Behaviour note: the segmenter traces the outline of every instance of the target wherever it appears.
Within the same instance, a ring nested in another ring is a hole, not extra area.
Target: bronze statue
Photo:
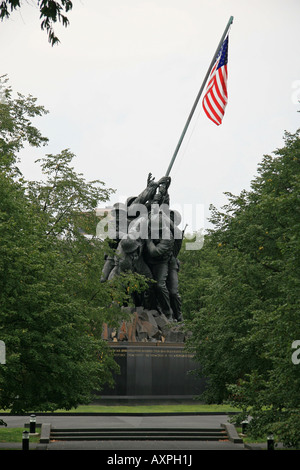
[[[128,198],[125,205],[115,203],[113,213],[115,228],[115,238],[109,241],[109,245],[114,251],[114,256],[108,255],[103,268],[101,282],[108,281],[123,272],[135,272],[143,275],[148,279],[156,281],[148,285],[149,289],[143,297],[144,307],[164,314],[169,320],[182,321],[181,301],[178,289],[178,278],[179,262],[177,257],[182,243],[182,233],[178,227],[181,220],[180,214],[176,211],[170,211],[169,207],[170,201],[168,190],[171,182],[171,177],[162,177],[157,183],[149,172],[146,188],[138,196]]]

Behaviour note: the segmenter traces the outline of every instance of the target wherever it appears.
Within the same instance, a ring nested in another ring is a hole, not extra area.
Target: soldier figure
[[[116,264],[114,252],[117,248],[120,240],[127,232],[127,209],[125,205],[117,203],[113,205],[113,209],[111,212],[113,219],[112,225],[114,226],[114,232],[112,238],[109,239],[108,244],[110,249],[113,250],[113,254],[111,253],[105,255],[105,261],[100,280],[100,282],[105,282],[109,277]]]
[[[170,260],[172,256],[174,245],[174,238],[166,222],[166,218],[161,211],[159,214],[155,214],[151,219],[151,226],[158,226],[158,238],[146,240],[145,259],[151,270],[155,281],[156,281],[155,288],[157,294],[158,304],[158,310],[161,310],[165,314],[168,319],[172,320],[172,312],[170,302],[169,292],[167,286],[168,268]]]
[[[115,204],[113,214],[116,225],[116,238],[108,243],[115,252],[115,256],[107,256],[100,281],[110,280],[120,273],[128,271],[135,272],[143,275],[147,278],[155,281],[154,285],[149,285],[149,289],[144,296],[145,308],[154,309],[165,314],[168,320],[182,321],[181,306],[181,301],[178,290],[178,278],[179,262],[177,257],[182,243],[182,233],[177,226],[181,221],[179,212],[169,210],[169,198],[168,189],[171,181],[170,177],[163,177],[156,183],[150,172],[148,177],[146,189],[138,196],[129,198],[126,205]],[[143,215],[135,216],[139,208],[145,208]],[[139,226],[140,231],[136,231]]]
[[[173,234],[174,238],[174,245],[173,252],[171,258],[169,262],[168,271],[167,285],[169,292],[170,298],[170,302],[173,313],[173,318],[177,321],[182,321],[181,303],[181,299],[179,294],[178,285],[178,275],[180,264],[178,259],[178,255],[182,245],[183,235],[184,231],[181,231],[178,227],[181,221],[181,217],[178,211],[174,211],[170,211],[171,226],[171,230]]]

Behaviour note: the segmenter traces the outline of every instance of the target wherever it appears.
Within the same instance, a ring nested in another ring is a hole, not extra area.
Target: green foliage
[[[42,30],[46,30],[48,34],[48,39],[51,45],[57,44],[59,41],[58,37],[55,34],[53,27],[53,23],[61,22],[63,26],[67,27],[69,24],[69,18],[63,13],[67,13],[73,8],[73,4],[71,0],[60,0],[60,2],[52,0],[37,0],[37,5],[40,11],[41,27]],[[8,19],[13,11],[21,8],[20,0],[2,0],[0,6],[0,16],[1,20]]]
[[[286,442],[290,440],[294,444],[298,438],[294,427],[299,410],[300,367],[292,362],[292,343],[300,338],[299,310],[300,304],[300,144],[299,131],[294,134],[285,133],[285,146],[275,151],[273,157],[265,155],[258,169],[258,174],[251,183],[251,191],[243,191],[238,197],[228,193],[228,203],[221,211],[211,208],[211,220],[213,228],[206,237],[202,250],[191,252],[181,251],[181,275],[182,297],[188,294],[188,300],[184,300],[184,310],[189,309],[187,327],[194,333],[188,345],[195,353],[201,365],[203,375],[209,378],[209,385],[206,394],[207,401],[218,402],[230,399],[253,417],[251,427],[253,432],[262,434],[272,432]]]
[[[129,294],[124,283],[99,283],[104,259],[105,244],[95,236],[97,221],[95,210],[98,204],[107,200],[112,190],[106,189],[101,181],[88,182],[70,166],[74,155],[67,149],[56,155],[48,155],[39,162],[45,178],[42,182],[25,181],[16,167],[18,158],[17,151],[21,149],[23,143],[35,136],[30,142],[34,145],[41,145],[45,140],[34,127],[29,119],[40,114],[41,108],[33,104],[34,100],[25,98],[14,101],[9,90],[5,92],[9,100],[1,105],[0,112],[3,117],[0,138],[1,149],[0,162],[0,336],[6,345],[6,365],[0,369],[0,407],[20,413],[37,409],[43,411],[74,407],[91,401],[93,392],[101,389],[104,383],[111,382],[116,366],[107,344],[101,339],[103,322],[117,323],[121,318],[122,313],[119,306]],[[131,291],[142,289],[144,281],[131,276],[126,282]],[[23,125],[28,126],[24,136],[21,131]]]
[[[15,99],[12,95],[12,90],[8,83],[8,77],[4,75],[0,77],[0,89],[1,93],[0,106],[0,170],[13,174],[21,175],[16,165],[18,159],[17,153],[24,147],[25,142],[31,146],[36,147],[47,144],[48,139],[42,135],[40,131],[33,125],[32,118],[36,116],[43,116],[49,112],[42,106],[38,106],[35,98],[30,95],[26,97],[19,93]]]

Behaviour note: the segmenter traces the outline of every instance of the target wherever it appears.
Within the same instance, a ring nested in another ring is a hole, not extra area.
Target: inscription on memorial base
[[[183,343],[181,344],[160,343],[154,344],[142,342],[140,343],[122,343],[110,342],[109,345],[113,349],[115,359],[120,367],[120,374],[115,376],[115,385],[113,389],[108,388],[104,390],[101,395],[103,399],[107,398],[116,399],[151,399],[154,401],[160,399],[172,400],[177,399],[182,400],[191,399],[203,392],[205,387],[205,381],[192,372],[199,369],[199,365],[194,360],[193,355],[187,352]]]

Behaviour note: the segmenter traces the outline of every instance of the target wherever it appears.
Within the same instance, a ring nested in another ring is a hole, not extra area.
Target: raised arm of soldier
[[[151,202],[154,196],[159,185],[159,183],[154,181],[156,180],[153,178],[151,173],[148,174],[147,182],[147,186],[138,196],[134,198],[130,198],[130,203],[128,203],[128,205],[139,204],[146,204],[147,202]]]

